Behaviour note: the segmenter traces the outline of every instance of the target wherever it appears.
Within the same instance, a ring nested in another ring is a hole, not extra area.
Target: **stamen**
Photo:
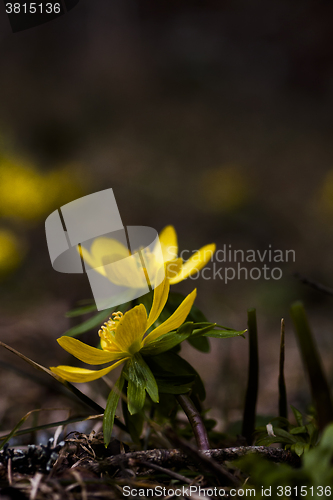
[[[112,313],[112,318],[108,318],[110,319],[102,325],[101,328],[98,333],[101,339],[103,339],[108,345],[110,347],[114,346],[113,342],[114,334],[115,331],[119,322],[122,318],[123,317],[123,313],[119,311],[117,312]]]

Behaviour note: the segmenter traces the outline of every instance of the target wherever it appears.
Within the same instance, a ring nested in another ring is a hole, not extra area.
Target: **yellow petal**
[[[128,249],[121,243],[111,238],[103,237],[99,237],[94,240],[90,248],[90,252],[81,245],[81,254],[85,262],[92,268],[104,276],[106,276],[106,273],[104,269],[105,259],[110,263],[129,256],[130,254]]]
[[[129,352],[133,353],[140,349],[142,338],[147,329],[147,313],[143,304],[141,304],[126,312],[118,324],[115,333],[115,342],[123,352]]]
[[[50,367],[51,371],[60,377],[70,382],[77,382],[79,383],[92,381],[104,376],[125,361],[128,358],[124,358],[108,367],[100,370],[90,370],[86,369],[62,365],[55,367]]]
[[[91,246],[90,251],[93,257],[93,259],[99,262],[99,266],[103,265],[103,258],[107,257],[110,263],[120,258],[122,259],[130,255],[128,248],[118,241],[111,238],[103,237],[99,237],[94,240]]]
[[[93,257],[88,250],[87,250],[81,245],[76,247],[77,248],[83,259],[91,268],[96,269],[101,275],[106,276],[105,272],[104,267],[97,267],[99,266],[99,262],[95,259]]]
[[[152,307],[149,314],[146,330],[155,322],[161,313],[166,303],[168,298],[170,285],[167,277],[165,276],[164,280],[154,290],[153,302]]]
[[[147,336],[144,340],[144,347],[161,336],[169,332],[178,328],[185,320],[190,311],[194,301],[196,297],[196,288],[188,295],[173,314],[163,323],[151,332]]]
[[[175,284],[198,272],[200,270],[210,261],[214,253],[216,248],[216,244],[210,244],[203,247],[192,255],[190,259],[184,263],[181,270],[177,276],[170,278],[170,284]]]
[[[166,274],[169,279],[170,280],[178,275],[181,270],[182,266],[183,266],[183,262],[182,258],[178,258],[171,261],[167,262],[166,267]]]
[[[161,244],[164,262],[167,262],[176,258],[178,254],[178,250],[177,235],[175,230],[173,226],[169,225],[163,229],[159,235],[159,239]]]
[[[60,346],[65,350],[74,356],[78,359],[88,364],[96,365],[114,361],[120,358],[124,357],[125,354],[119,351],[119,349],[115,348],[114,352],[106,351],[95,348],[83,343],[77,339],[67,336],[63,336],[57,340]]]
[[[135,289],[147,288],[147,282],[142,266],[139,254],[137,253],[117,261],[108,266],[111,263],[107,261],[107,258],[103,258],[103,264],[106,266],[103,268],[106,275],[111,282],[119,286],[132,288]]]

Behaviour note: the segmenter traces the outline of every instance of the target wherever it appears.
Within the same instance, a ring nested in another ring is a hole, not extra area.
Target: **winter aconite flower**
[[[70,165],[46,172],[42,172],[30,164],[15,158],[0,158],[0,216],[12,219],[19,219],[32,221],[42,218],[55,208],[81,196],[84,185],[83,181],[79,179],[74,165]]]
[[[64,336],[58,339],[58,343],[68,352],[83,362],[93,365],[112,363],[111,365],[100,370],[92,370],[68,366],[50,367],[54,373],[64,379],[71,382],[88,382],[102,377],[122,363],[135,357],[144,363],[141,355],[149,355],[158,354],[170,349],[185,339],[181,334],[174,332],[185,320],[190,311],[196,296],[196,289],[186,297],[175,312],[165,321],[150,332],[150,329],[160,315],[168,298],[169,290],[169,281],[166,277],[161,284],[155,288],[152,307],[148,316],[145,306],[141,304],[123,314],[119,312],[114,314],[102,327],[99,332],[102,350],[85,344],[75,338]]]
[[[24,251],[21,243],[14,233],[8,229],[4,229],[0,228],[0,278],[5,275],[15,270],[20,264],[24,255]]]
[[[175,312],[165,321],[154,328],[150,329],[159,317],[168,298],[170,282],[166,276],[161,284],[155,287],[152,306],[148,317],[145,306],[141,304],[123,314],[119,312],[114,314],[102,327],[99,332],[102,350],[89,346],[74,338],[66,336],[61,337],[58,342],[64,349],[80,360],[89,364],[96,365],[107,363],[113,364],[100,370],[92,370],[68,366],[51,367],[53,373],[70,382],[85,382],[94,380],[102,377],[121,364],[125,362],[121,375],[112,391],[109,395],[104,415],[103,425],[105,445],[110,442],[116,408],[126,379],[128,381],[127,392],[127,402],[129,413],[134,414],[142,410],[146,397],[146,391],[155,404],[159,401],[158,383],[143,357],[160,354],[172,348],[187,338],[191,333],[191,329],[183,333],[177,330],[184,322],[192,306],[196,296],[196,289],[191,292],[183,301]]]
[[[82,247],[81,250],[82,256],[88,265],[117,285],[140,289],[146,287],[146,280],[143,275],[139,275],[135,270],[140,267],[142,255],[136,252],[132,255],[130,259],[126,259],[129,255],[128,249],[120,242],[108,237],[100,237],[95,239],[91,246],[90,251]],[[170,284],[176,284],[201,270],[211,259],[216,249],[215,244],[209,244],[194,253],[185,263],[182,258],[178,258],[178,250],[177,235],[173,226],[167,226],[161,232],[159,236],[162,252],[158,251],[159,247],[156,246],[152,252],[144,248],[144,260],[146,267],[145,271],[146,279],[148,276],[150,281],[154,281],[159,270],[167,263],[167,274],[169,278]],[[116,268],[114,267],[105,266],[105,262],[112,262],[119,259],[123,259],[121,265]]]
[[[104,439],[106,446],[110,441],[116,410],[121,392],[125,391],[128,411],[132,415],[143,409],[147,393],[155,404],[159,402],[159,393],[180,394],[190,391],[194,382],[192,367],[189,373],[183,373],[179,380],[176,367],[165,360],[166,352],[190,337],[194,339],[203,336],[226,338],[244,334],[206,321],[202,322],[185,321],[189,314],[196,296],[196,289],[191,292],[181,303],[177,309],[164,322],[160,321],[161,312],[165,318],[164,308],[168,299],[170,284],[166,273],[164,279],[154,290],[152,305],[148,314],[144,304],[139,304],[125,313],[117,312],[99,330],[101,349],[87,345],[76,339],[68,336],[61,337],[58,342],[64,349],[78,359],[91,365],[112,364],[99,370],[93,370],[69,366],[51,367],[52,372],[57,376],[70,382],[88,382],[102,377],[124,362],[121,374],[108,398],[104,414],[103,425]],[[178,379],[180,383],[176,388]]]

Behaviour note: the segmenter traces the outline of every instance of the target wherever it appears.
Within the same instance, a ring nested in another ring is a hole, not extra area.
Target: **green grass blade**
[[[65,317],[70,318],[71,318],[87,314],[88,313],[97,311],[97,307],[96,307],[95,303],[86,305],[68,311],[65,315]]]
[[[309,377],[312,397],[316,407],[319,430],[323,430],[333,419],[333,407],[331,395],[328,383],[322,367],[321,359],[314,339],[310,327],[303,304],[300,302],[295,302],[291,308],[291,316],[294,323],[295,330],[304,365]]]
[[[82,323],[73,327],[64,333],[65,336],[73,336],[81,334],[93,329],[93,328],[100,327],[104,320],[110,317],[111,314],[114,310],[114,308],[110,308],[99,312],[95,315]]]
[[[111,316],[112,312],[116,310],[124,313],[130,306],[130,302],[125,302],[127,303],[120,304],[117,308],[113,307],[100,311],[95,315],[82,323],[73,327],[64,333],[64,335],[69,336],[73,336],[78,335],[97,327],[99,328],[104,321]],[[73,311],[66,314],[69,314],[73,317]]]
[[[103,422],[103,430],[105,447],[107,447],[111,441],[112,431],[114,423],[115,415],[119,399],[124,385],[125,379],[122,373],[114,386],[108,397],[104,415]]]
[[[54,379],[63,385],[77,397],[85,404],[91,408],[99,413],[104,413],[104,409],[99,405],[83,393],[69,382],[68,382],[54,374],[51,370],[37,363],[15,349],[0,341],[0,346],[5,348],[38,370],[46,373]],[[124,425],[120,420],[116,420],[115,423],[118,427],[125,431],[126,431],[126,427]]]
[[[257,328],[256,311],[255,309],[249,309],[248,314],[249,349],[249,358],[248,381],[245,403],[243,419],[242,433],[250,446],[253,440],[253,435],[255,428],[256,406],[258,390],[259,371],[258,348]]]
[[[30,411],[26,414],[9,434],[0,437],[0,441],[4,441],[0,446],[0,451],[6,443],[13,437],[19,436],[55,427],[64,426],[68,425],[72,423],[81,422],[101,418],[103,417],[103,414],[96,415],[92,415],[85,417],[81,416],[68,418],[68,419],[51,423],[36,426],[26,429],[19,431],[18,430],[25,421],[33,412],[50,410],[54,411],[54,409],[38,409]]]
[[[287,398],[286,388],[284,374],[285,350],[285,326],[284,319],[282,319],[281,322],[280,350],[279,369],[278,387],[279,389],[279,416],[288,419]]]
[[[43,411],[40,409],[34,409],[36,410],[29,411],[18,423],[13,429],[3,440],[3,441],[0,446],[0,450],[2,450],[5,445],[15,434],[18,429],[22,426],[29,416],[36,412]]]

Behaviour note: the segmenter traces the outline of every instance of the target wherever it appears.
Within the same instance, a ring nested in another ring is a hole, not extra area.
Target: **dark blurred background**
[[[289,319],[289,305],[298,298],[305,302],[329,379],[333,384],[333,327],[332,298],[310,289],[292,275],[297,272],[328,286],[333,286],[332,250],[333,246],[333,34],[332,27],[333,5],[330,1],[290,0],[253,1],[193,0],[81,0],[73,10],[58,19],[35,28],[12,34],[3,3],[0,8],[0,338],[45,366],[76,362],[56,344],[56,339],[71,325],[64,315],[78,300],[93,297],[85,276],[59,274],[52,269],[46,246],[44,220],[54,209],[83,195],[112,187],[125,225],[149,225],[159,230],[171,223],[177,230],[180,249],[194,250],[207,243],[232,245],[233,249],[294,249],[297,261],[281,264],[284,276],[279,280],[235,280],[227,284],[220,280],[186,280],[174,289],[186,293],[198,287],[197,304],[211,320],[235,328],[246,328],[246,309],[257,307],[261,366],[258,412],[277,415],[277,383],[280,319],[286,318],[286,376],[289,401],[305,412],[311,400]],[[187,345],[182,349],[185,357],[196,364],[208,387],[207,405],[222,428],[241,417],[247,374],[247,340],[214,340],[211,354],[199,354]],[[39,406],[72,406],[47,386],[42,388],[17,370],[32,371],[6,351],[0,352],[0,430],[10,429],[25,412]],[[94,398],[94,385],[83,388]],[[95,332],[82,338],[92,343]]]

